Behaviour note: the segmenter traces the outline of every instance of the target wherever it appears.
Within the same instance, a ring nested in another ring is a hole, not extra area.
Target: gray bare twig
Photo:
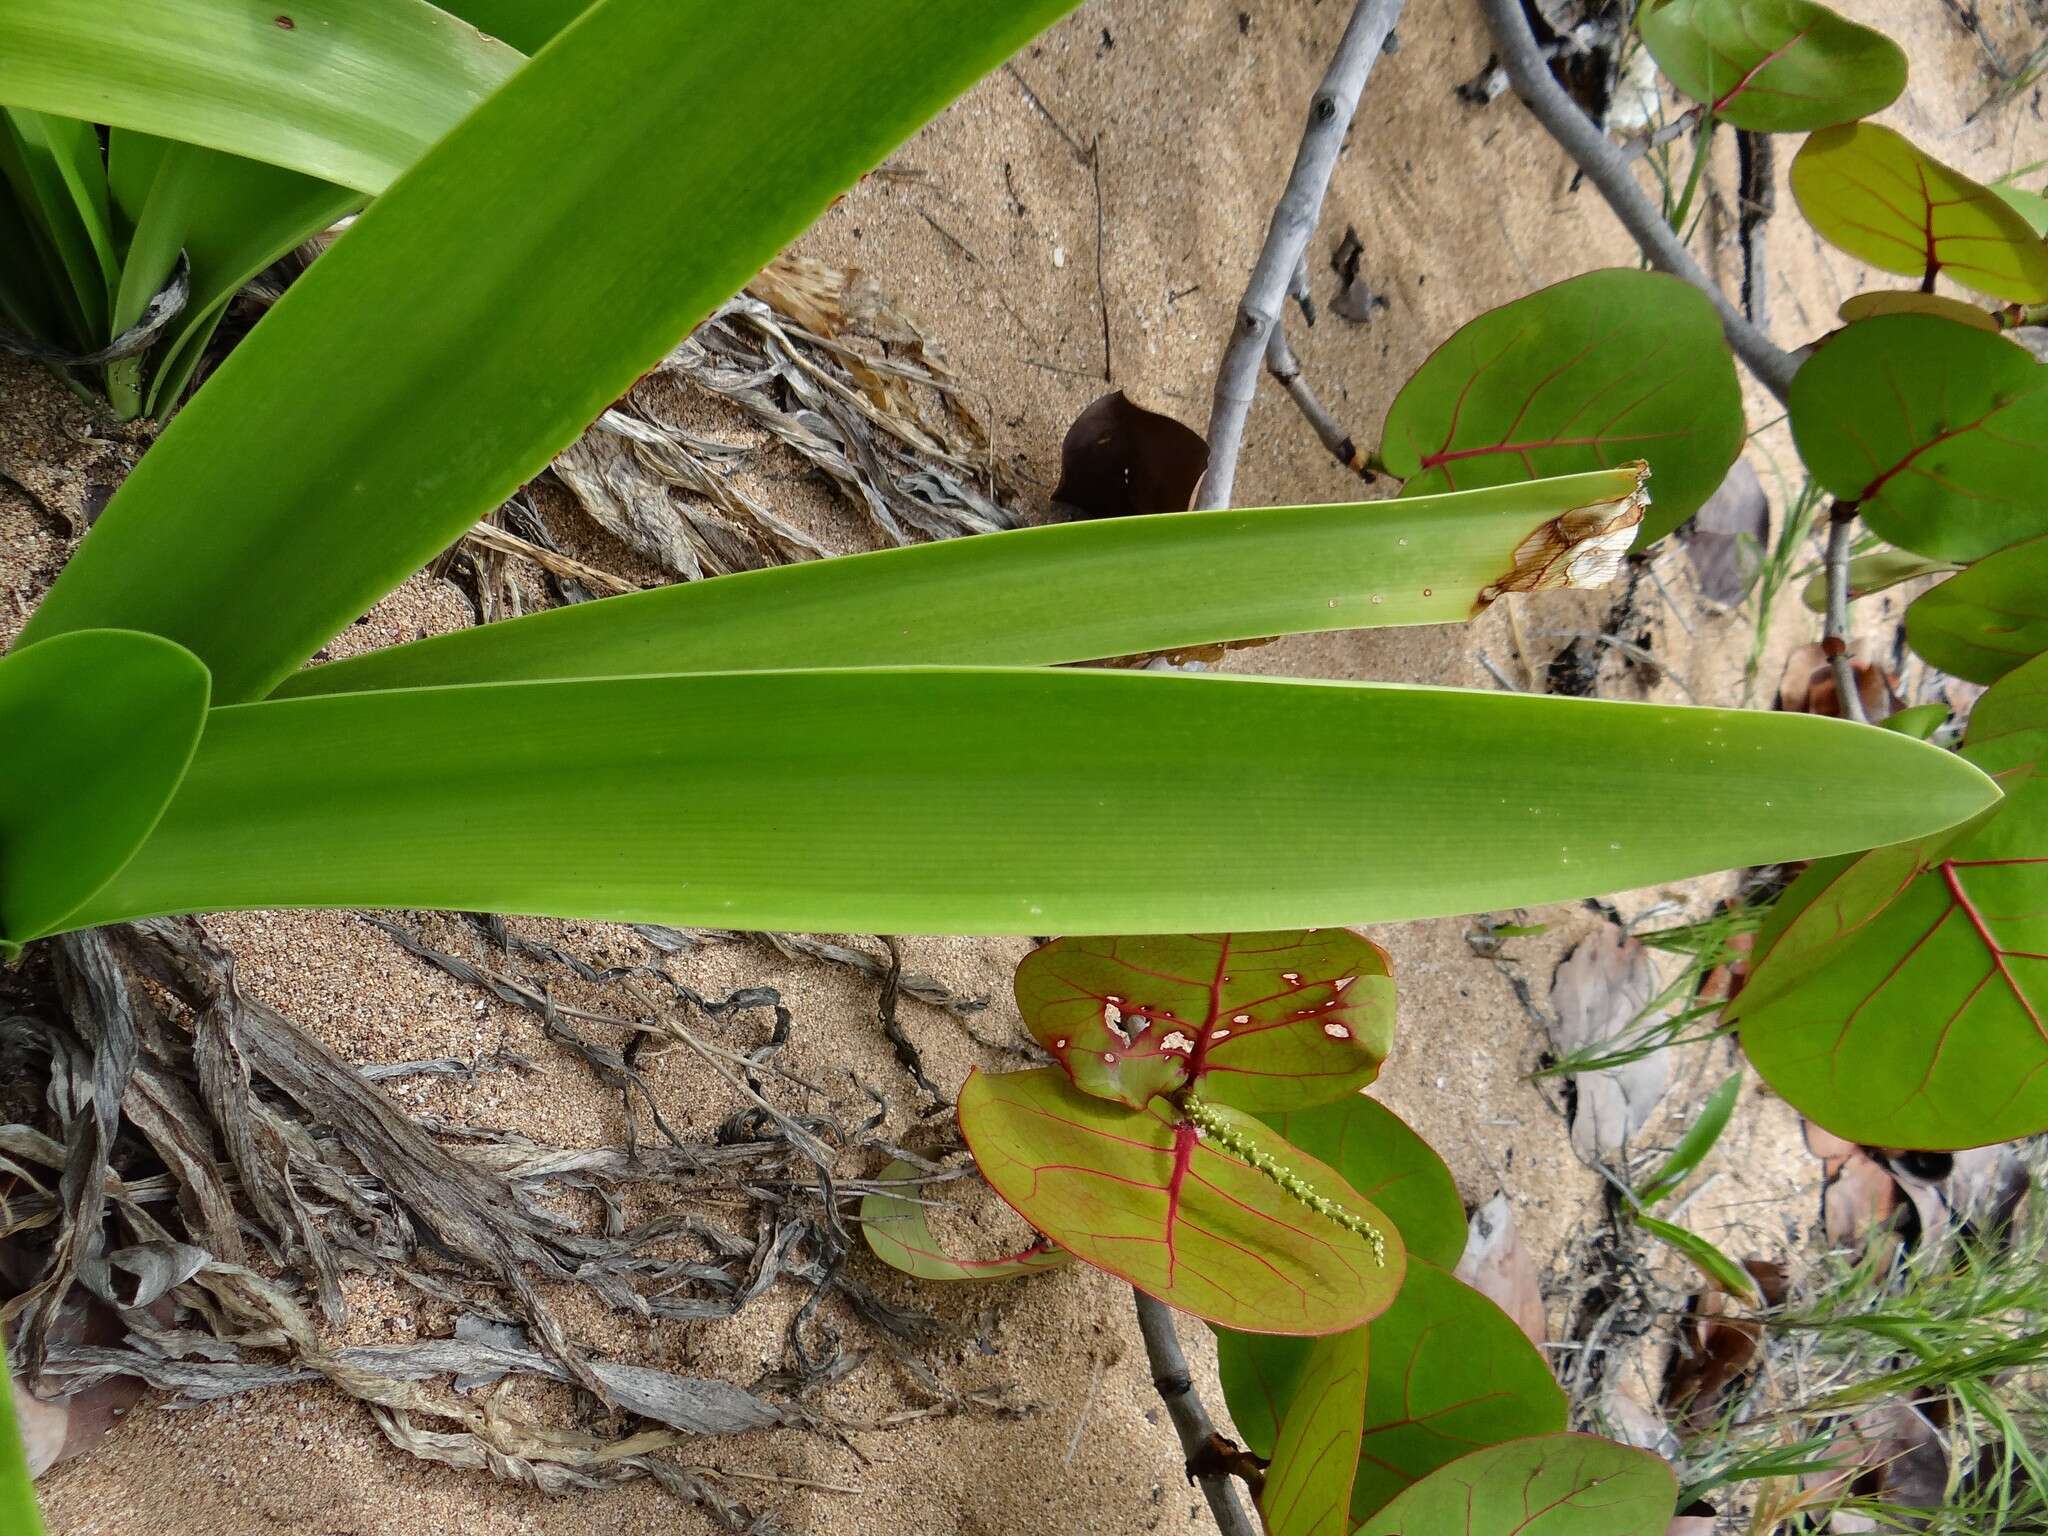
[[[1158,1300],[1134,1289],[1137,1315],[1155,1385],[1178,1434],[1185,1458],[1191,1465],[1208,1446],[1216,1429],[1192,1384],[1170,1309]],[[1199,1480],[1222,1536],[1254,1536],[1254,1528],[1239,1502],[1230,1475],[1219,1471],[1204,1473]]]
[[[1320,440],[1340,465],[1370,484],[1375,478],[1365,455],[1357,446],[1352,436],[1339,425],[1305,379],[1301,366],[1288,341],[1284,323],[1276,323],[1272,331],[1265,358],[1267,370],[1287,391]]]
[[[1286,187],[1273,213],[1266,238],[1237,311],[1233,333],[1218,370],[1208,431],[1210,462],[1195,501],[1196,509],[1219,509],[1231,505],[1239,453],[1260,370],[1294,274],[1317,225],[1332,172],[1368,75],[1401,13],[1403,0],[1359,0],[1335,55],[1310,104],[1308,120]]]
[[[1825,557],[1826,607],[1823,647],[1829,659],[1844,718],[1860,723],[1868,723],[1857,684],[1848,645],[1849,562],[1857,504],[1837,502],[1832,509]]]
[[[1766,388],[1783,403],[1799,362],[1747,320],[1697,262],[1636,183],[1627,157],[1588,119],[1550,74],[1518,0],[1479,0],[1500,57],[1518,96],[1597,188],[1652,265],[1695,286],[1714,303],[1730,346]]]

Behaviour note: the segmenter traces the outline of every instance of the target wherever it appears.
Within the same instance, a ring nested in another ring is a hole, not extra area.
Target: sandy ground
[[[799,249],[873,274],[984,395],[1027,514],[1043,514],[1065,424],[1111,383],[1199,427],[1221,339],[1292,154],[1302,109],[1346,16],[1342,0],[1097,0],[987,80],[835,209]],[[977,1410],[840,1436],[784,1431],[705,1443],[694,1461],[732,1471],[835,1485],[736,1488],[795,1530],[911,1536],[1008,1531],[1183,1532],[1207,1527],[1153,1393],[1123,1286],[1085,1270],[965,1292],[912,1286],[860,1254],[863,1276],[885,1294],[936,1311],[953,1330],[927,1361],[953,1390],[1004,1384],[1021,1417]],[[1330,317],[1293,337],[1311,379],[1346,425],[1369,441],[1400,383],[1460,323],[1535,286],[1635,257],[1606,210],[1511,97],[1479,110],[1453,96],[1489,54],[1470,0],[1412,8],[1396,53],[1378,62],[1310,254],[1317,298],[1331,296],[1327,254],[1351,224],[1387,306],[1365,327]],[[332,1392],[302,1389],[176,1412],[149,1398],[100,1450],[50,1476],[41,1492],[58,1536],[200,1533],[684,1533],[707,1527],[650,1485],[555,1499],[415,1462],[386,1445],[367,1415]],[[1574,1158],[1554,1094],[1526,1079],[1545,1043],[1494,963],[1473,954],[1464,919],[1384,928],[1401,988],[1401,1036],[1377,1092],[1435,1142],[1471,1204],[1505,1188],[1545,1271],[1555,1329],[1572,1287],[1567,1248],[1597,1217],[1598,1179]],[[517,1049],[544,1071],[405,1087],[408,1106],[577,1146],[618,1141],[618,1107],[530,1019],[410,960],[353,915],[244,914],[210,924],[239,954],[244,983],[360,1063]],[[1434,628],[1293,640],[1232,658],[1242,670],[1490,687],[1478,649],[1516,678],[1537,675],[1569,635],[1601,627],[1605,595],[1520,600],[1521,656],[1504,602],[1469,631]],[[1962,119],[1988,92],[1979,45],[1934,4],[1856,0],[1843,9],[1892,33],[1913,56],[1913,87],[1883,118],[1958,166],[1989,177],[2048,153],[2037,106],[2026,97],[1970,127]],[[848,1073],[886,1087],[906,1133],[916,1098],[875,1027],[872,984],[743,943],[671,963],[699,991],[773,984],[797,1016],[788,1063],[858,1105]],[[1799,1152],[1795,1117],[1753,1082],[1688,1222],[1737,1253],[1772,1253],[1803,1239],[1814,1218],[1815,1166]],[[105,494],[134,450],[38,377],[0,358],[0,466],[57,507]],[[1666,671],[1654,685],[1610,657],[1604,694],[1736,705],[1753,621],[1700,606],[1681,551],[1657,560],[1674,605],[1643,584],[1638,624]],[[776,1366],[793,1293],[774,1292],[731,1323],[643,1326],[565,1306],[578,1337],[609,1355],[750,1381]],[[1789,346],[1824,330],[1841,298],[1869,280],[1807,233],[1782,186],[1770,237],[1772,329]],[[1238,486],[1245,503],[1344,500],[1356,491],[1270,387],[1254,411]],[[0,480],[0,642],[12,636],[69,547],[65,529]],[[975,1031],[1004,1038],[1017,1029],[1006,980],[1024,942],[911,940],[908,965],[995,1000]],[[421,576],[336,643],[337,652],[468,622],[464,601]],[[941,1086],[1002,1061],[945,1013],[906,1000],[902,1017]],[[392,1341],[445,1330],[446,1315],[383,1284],[356,1283],[349,1338]],[[648,1076],[681,1132],[707,1134],[736,1104],[684,1057],[666,1056]],[[880,1353],[822,1401],[852,1422],[931,1402]],[[1506,948],[1542,1003],[1555,961],[1600,918],[1579,904],[1525,914],[1548,930]],[[1721,1046],[1682,1059],[1649,1142],[1669,1142],[1733,1059]],[[1732,145],[1722,145],[1698,248],[1733,286]],[[523,927],[595,962],[649,958],[630,931],[533,923]],[[869,542],[853,514],[795,483],[779,487],[843,549]],[[1726,879],[1615,898],[1626,917],[1663,905],[1698,914],[1729,887]],[[1752,452],[1769,490],[1793,463],[1782,427],[1761,432]],[[1771,656],[1818,632],[1796,601],[1780,605]],[[1204,1329],[1183,1326],[1211,1404],[1220,1409]],[[452,921],[424,918],[444,948],[474,944]],[[1861,617],[1887,647],[1898,601]],[[1641,792],[1588,766],[1588,794]],[[579,551],[624,572],[635,568],[590,536]],[[724,1025],[736,1046],[759,1039],[759,1018]],[[1752,386],[1751,423],[1779,414]]]

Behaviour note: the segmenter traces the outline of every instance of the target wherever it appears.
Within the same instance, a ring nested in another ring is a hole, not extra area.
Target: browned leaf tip
[[[1201,435],[1173,418],[1135,405],[1120,389],[1096,400],[1077,415],[1062,445],[1062,474],[1052,498],[1083,518],[1112,517],[1187,510],[1208,463],[1208,447]]]
[[[1634,491],[1623,497],[1574,508],[1537,526],[1514,550],[1509,570],[1480,589],[1474,607],[1475,615],[1506,593],[1606,586],[1615,578],[1641,524],[1648,501],[1648,464],[1638,462]]]

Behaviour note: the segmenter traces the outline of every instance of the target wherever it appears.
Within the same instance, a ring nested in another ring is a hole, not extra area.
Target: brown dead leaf
[[[1715,1536],[1718,1523],[1716,1513],[1711,1506],[1696,1501],[1687,1510],[1675,1516],[1668,1528],[1666,1536]]]
[[[1823,1164],[1821,1207],[1824,1232],[1831,1246],[1853,1246],[1862,1242],[1869,1233],[1890,1227],[1901,1200],[1901,1190],[1889,1170],[1862,1148],[1809,1121],[1803,1127],[1807,1147]]]
[[[1805,1474],[1808,1507],[1854,1499],[1868,1500],[1903,1509],[1940,1509],[1946,1501],[1948,1465],[1938,1403],[1924,1399],[1890,1401],[1864,1410],[1838,1431],[1824,1459],[1834,1464],[1834,1470]],[[1837,1510],[1828,1517],[1827,1530],[1836,1533],[1874,1532],[1881,1528],[1873,1518],[1856,1511]]]
[[[1660,985],[1646,947],[1610,922],[1575,947],[1556,968],[1551,997],[1555,1020],[1552,1036],[1558,1053],[1568,1055],[1593,1047],[1622,1045],[1650,1022],[1642,1017]],[[1669,1062],[1661,1051],[1624,1064],[1572,1076],[1576,1094],[1570,1134],[1577,1154],[1588,1163],[1613,1161],[1623,1156],[1631,1137],[1644,1126],[1669,1083]]]
[[[1781,710],[1810,713],[1840,718],[1842,713],[1832,669],[1820,644],[1813,643],[1796,648],[1788,658],[1780,680],[1776,707]],[[1851,657],[1851,666],[1866,718],[1873,722],[1884,720],[1901,706],[1898,677],[1875,668],[1870,662]]]
[[[1701,595],[1728,608],[1742,602],[1754,585],[1769,539],[1769,507],[1756,473],[1746,459],[1737,459],[1715,493],[1700,508],[1682,535]]]
[[[1522,1243],[1507,1195],[1499,1194],[1471,1213],[1466,1246],[1454,1271],[1456,1277],[1498,1305],[1539,1349],[1545,1341],[1547,1329],[1541,1290],[1534,1262]]]
[[[1762,1339],[1761,1325],[1736,1313],[1742,1304],[1718,1289],[1695,1294],[1679,1329],[1679,1342],[1666,1375],[1663,1400],[1685,1430],[1697,1432],[1713,1424],[1731,1396],[1751,1375]],[[1787,1277],[1783,1264],[1752,1258],[1742,1262],[1767,1304],[1781,1305],[1787,1293]]]
[[[1120,389],[1094,401],[1077,416],[1062,444],[1062,474],[1052,498],[1083,518],[1111,517],[1187,510],[1208,462],[1208,447],[1202,436],[1174,418],[1137,406]]]

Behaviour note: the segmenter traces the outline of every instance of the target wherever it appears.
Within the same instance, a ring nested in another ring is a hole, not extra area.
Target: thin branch
[[[1855,676],[1848,645],[1849,563],[1857,503],[1837,501],[1832,511],[1825,555],[1826,605],[1823,649],[1829,661],[1844,717],[1858,723],[1868,723]]]
[[[1302,368],[1288,341],[1284,324],[1276,324],[1272,330],[1266,354],[1266,369],[1287,391],[1320,440],[1340,465],[1370,484],[1375,479],[1366,455],[1358,449],[1354,440],[1332,417],[1303,375]]]
[[[1635,181],[1628,157],[1600,132],[1556,82],[1545,64],[1519,0],[1479,0],[1500,57],[1518,96],[1598,189],[1651,264],[1694,285],[1714,303],[1730,346],[1771,394],[1784,401],[1798,362],[1746,319],[1696,261]]]
[[[1365,82],[1401,12],[1403,0],[1359,0],[1335,55],[1310,104],[1307,124],[1285,189],[1273,213],[1266,238],[1237,311],[1235,328],[1218,371],[1208,432],[1210,463],[1194,504],[1198,510],[1229,507],[1246,422],[1270,339],[1280,322],[1280,310],[1318,221],[1332,172]]]
[[[1185,1458],[1191,1469],[1209,1447],[1216,1429],[1194,1388],[1177,1335],[1171,1310],[1158,1300],[1134,1289],[1137,1314],[1155,1385],[1178,1434]],[[1230,1476],[1220,1471],[1203,1472],[1199,1480],[1222,1536],[1255,1536],[1253,1526],[1239,1502]]]

